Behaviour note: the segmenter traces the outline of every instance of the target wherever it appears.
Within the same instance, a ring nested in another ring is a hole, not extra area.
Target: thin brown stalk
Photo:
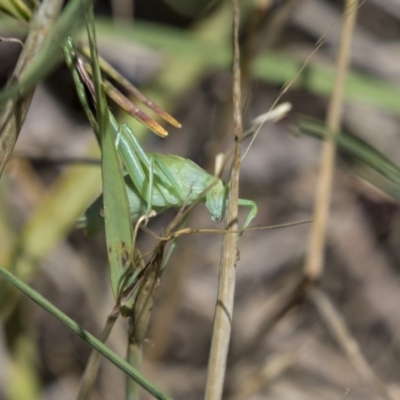
[[[23,43],[20,39],[16,38],[10,38],[0,37],[0,42],[5,42],[16,43],[20,44],[23,49],[24,45]]]
[[[8,83],[8,85],[19,81],[24,72],[41,50],[45,41],[47,34],[59,15],[63,4],[63,0],[44,0],[37,13],[33,18],[31,22],[31,27],[24,46],[14,71]],[[5,105],[0,115],[0,176],[2,175],[4,168],[10,157],[30,106],[31,101],[34,93],[34,88],[18,100],[9,100]]]
[[[146,354],[148,358],[153,362],[157,362],[163,358],[167,351],[171,340],[171,333],[174,322],[178,312],[184,286],[185,279],[187,275],[192,257],[191,244],[186,237],[180,239],[179,243],[180,247],[179,258],[175,253],[175,265],[179,265],[179,268],[175,268],[163,277],[161,300],[157,306],[157,308],[149,337],[152,341],[158,345],[149,347]]]
[[[241,142],[243,134],[241,111],[241,87],[240,54],[238,37],[240,17],[238,0],[232,0],[233,12],[233,118],[235,138],[235,149],[231,175],[231,182],[226,220],[228,227],[228,231],[225,235],[220,266],[219,286],[214,321],[211,349],[209,358],[207,384],[205,396],[205,400],[218,400],[222,398],[227,358],[232,326],[232,322],[235,286],[235,266],[237,258],[238,224],[238,202],[239,176],[241,159],[240,154]]]
[[[165,241],[163,245],[159,246],[146,267],[146,271],[140,283],[135,301],[130,311],[128,338],[127,359],[132,366],[139,370],[141,369],[143,353],[143,348],[150,319],[153,306],[155,292],[158,286],[157,284],[162,266],[165,246]],[[139,399],[139,385],[131,379],[127,377],[126,388],[126,399]]]
[[[310,242],[304,269],[305,275],[308,281],[314,282],[320,278],[323,270],[323,257],[325,245],[326,228],[328,219],[334,169],[336,152],[336,141],[335,137],[339,131],[343,109],[343,96],[347,72],[350,58],[351,42],[356,21],[358,6],[358,0],[346,0],[345,7],[345,13],[348,15],[344,22],[340,45],[340,51],[337,66],[337,73],[334,87],[327,114],[327,125],[328,129],[331,133],[324,143],[321,158],[321,165],[317,185],[316,199],[314,221],[311,230]]]
[[[82,400],[89,399],[90,394],[92,391],[98,372],[102,356],[98,351],[92,350],[91,354],[82,377],[81,380],[79,391],[77,396],[77,400]],[[99,340],[104,344],[108,338],[115,323],[120,313],[120,309],[119,306],[116,306],[111,313],[107,318],[107,321],[100,335]]]

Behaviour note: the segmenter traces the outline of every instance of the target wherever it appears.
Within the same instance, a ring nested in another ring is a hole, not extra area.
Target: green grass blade
[[[398,166],[377,150],[366,142],[359,138],[345,133],[342,133],[337,136],[337,142],[340,147],[352,156],[363,162],[387,178],[395,183],[400,184],[400,167]],[[309,118],[300,117],[299,121],[299,127],[302,132],[321,138],[327,137],[328,133],[326,126],[320,121]]]
[[[346,80],[345,99],[349,101],[360,103],[378,107],[396,114],[400,114],[400,109],[398,105],[398,101],[400,94],[400,90],[397,86],[378,78],[354,71],[350,71]],[[267,51],[255,58],[252,67],[253,76],[262,80],[278,84],[283,84],[289,82],[298,72],[302,66],[302,61],[296,60],[287,55],[275,52]],[[335,76],[335,71],[333,66],[320,65],[316,63],[310,63],[297,78],[291,89],[305,89],[312,93],[319,95],[328,96],[332,93]]]
[[[16,2],[12,0],[2,0],[0,3],[0,10],[4,11],[5,12],[9,15],[18,20],[28,20],[31,16],[31,12],[27,6],[21,1]]]
[[[400,167],[390,160],[371,145],[359,138],[345,133],[340,133],[336,138],[339,147],[351,156],[369,167],[390,181],[398,188],[400,187]],[[328,132],[326,126],[320,121],[309,118],[302,117],[297,120],[301,131],[307,134],[321,139],[327,136]]]
[[[87,25],[96,98],[97,119],[101,141],[102,159],[103,193],[103,197],[105,213],[105,226],[108,256],[110,265],[111,284],[115,298],[118,299],[123,281],[127,270],[132,264],[132,244],[133,237],[132,226],[130,220],[130,209],[125,184],[114,141],[114,136],[111,130],[110,115],[102,85],[98,54],[96,44],[96,40],[92,10],[89,10],[87,20]]]
[[[30,287],[4,268],[0,266],[0,275],[6,280],[25,294],[41,307],[54,316],[78,336],[99,352],[111,362],[124,372],[138,384],[158,399],[163,400],[168,400],[171,398],[165,394],[153,384],[138,371],[130,366],[128,363],[102,343],[87,331],[52,304],[37,292]]]

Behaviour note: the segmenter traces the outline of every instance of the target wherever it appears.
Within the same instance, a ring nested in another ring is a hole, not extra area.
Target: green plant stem
[[[99,352],[141,386],[158,399],[163,400],[168,400],[171,398],[160,391],[161,390],[156,387],[146,378],[133,368],[124,360],[103,344],[91,334],[57,308],[37,292],[30,287],[4,268],[0,266],[0,275],[6,280],[20,290],[46,311],[54,316],[78,336]]]

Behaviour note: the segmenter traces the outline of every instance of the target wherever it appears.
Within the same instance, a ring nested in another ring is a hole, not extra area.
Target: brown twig
[[[243,131],[242,127],[241,106],[241,82],[239,42],[238,38],[239,32],[240,14],[238,0],[232,0],[233,12],[233,116],[235,139],[235,150],[232,168],[228,208],[226,218],[228,229],[224,239],[222,256],[220,266],[219,286],[215,313],[211,349],[209,359],[207,383],[205,396],[205,400],[218,400],[222,398],[228,351],[230,341],[235,287],[235,267],[237,256],[237,249],[238,233],[233,231],[238,231],[238,202],[239,176],[241,159],[240,154]]]
[[[20,44],[23,49],[24,45],[22,41],[20,39],[16,38],[12,38],[0,37],[0,42],[5,42],[16,43]]]
[[[176,266],[164,276],[161,288],[162,292],[157,307],[153,321],[150,334],[151,341],[157,346],[149,346],[146,356],[153,362],[157,362],[162,359],[168,350],[171,340],[173,329],[184,290],[184,285],[185,279],[190,269],[191,263],[193,256],[191,252],[192,248],[187,238],[183,237],[180,241],[180,252],[179,257],[175,256],[174,265]]]
[[[337,74],[333,92],[328,109],[327,118],[327,127],[331,133],[324,143],[321,158],[321,166],[317,186],[315,210],[314,222],[311,229],[310,242],[304,269],[304,273],[308,281],[314,282],[320,278],[323,268],[323,257],[325,245],[325,237],[328,218],[336,151],[336,142],[335,137],[338,133],[341,121],[343,108],[342,106],[345,83],[350,58],[351,42],[355,25],[358,8],[358,0],[346,0],[345,9],[347,16],[345,20],[341,38],[340,51],[337,68]]]
[[[197,228],[199,229],[191,228],[183,228],[175,231],[168,235],[159,236],[153,231],[145,226],[141,226],[140,229],[144,231],[150,235],[157,240],[162,241],[170,241],[177,238],[185,235],[203,233],[221,234],[228,233],[226,229]],[[257,231],[272,230],[295,226],[298,225],[307,224],[312,222],[311,218],[306,220],[303,220],[275,225],[263,226],[258,225],[247,227],[245,231]],[[242,233],[242,230],[237,230],[235,231],[231,230],[229,231],[238,234]]]

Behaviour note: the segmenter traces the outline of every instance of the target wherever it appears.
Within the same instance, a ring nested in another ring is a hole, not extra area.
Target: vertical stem
[[[30,30],[12,76],[7,84],[9,85],[14,82],[18,82],[26,69],[41,50],[51,26],[54,24],[62,8],[63,0],[44,0],[37,13],[32,20],[30,26]],[[26,93],[22,98],[15,100],[9,100],[4,107],[0,115],[0,177],[7,163],[12,152],[30,106],[31,101],[34,93],[34,89]]]
[[[218,400],[222,398],[223,388],[226,369],[226,365],[231,333],[235,286],[235,265],[237,257],[238,223],[238,204],[239,174],[241,158],[240,154],[242,135],[241,100],[241,86],[240,55],[238,37],[240,17],[238,0],[232,0],[233,12],[233,117],[235,137],[235,149],[231,177],[231,183],[229,195],[229,204],[226,218],[228,229],[224,239],[220,268],[219,285],[214,321],[211,349],[209,359],[208,373],[205,400]]]
[[[342,105],[345,80],[349,63],[352,37],[355,25],[358,7],[358,0],[346,0],[345,9],[346,16],[342,33],[340,45],[340,52],[337,65],[337,73],[334,88],[327,112],[327,126],[330,133],[323,145],[321,160],[321,166],[317,184],[316,201],[315,207],[314,222],[312,226],[309,248],[305,265],[305,275],[308,281],[313,282],[317,281],[321,276],[323,269],[323,258],[326,236],[326,229],[328,218],[332,183],[336,153],[336,136],[339,130],[343,109]]]
[[[102,358],[100,353],[93,349],[92,352],[86,365],[84,373],[81,379],[79,391],[76,400],[84,400],[89,399],[95,383]],[[107,322],[101,333],[99,339],[102,343],[106,342],[112,330],[119,315],[119,308],[115,308],[112,312],[107,318]]]
[[[145,272],[139,287],[137,295],[130,311],[128,338],[127,362],[139,371],[141,367],[143,354],[143,346],[147,332],[153,306],[155,291],[157,287],[157,282],[160,276],[160,272],[163,260],[165,244],[164,242],[157,249],[152,258],[147,265],[143,267]],[[126,388],[126,400],[139,400],[140,396],[139,387],[135,381],[127,377]]]

